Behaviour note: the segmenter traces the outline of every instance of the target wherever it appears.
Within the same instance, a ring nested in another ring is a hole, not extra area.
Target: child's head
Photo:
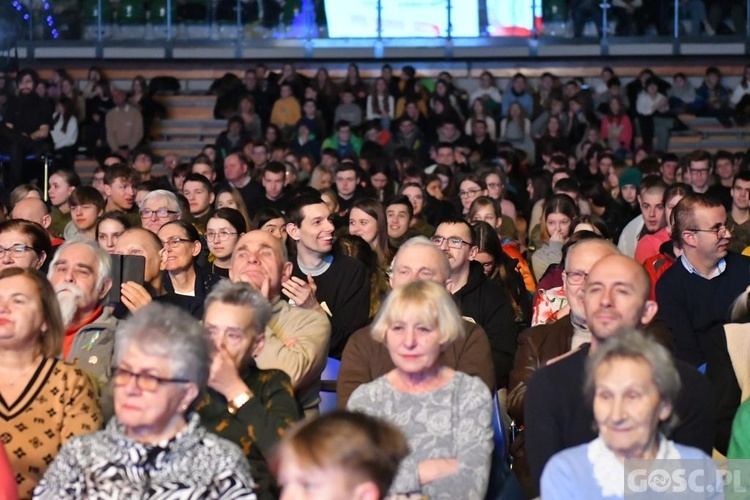
[[[364,414],[341,411],[335,411],[305,422],[286,434],[279,450],[278,482],[282,488],[282,498],[302,498],[301,492],[306,491],[304,498],[376,500],[386,496],[401,461],[409,452],[406,440],[399,430],[387,423]],[[310,483],[317,485],[315,493],[304,489]]]

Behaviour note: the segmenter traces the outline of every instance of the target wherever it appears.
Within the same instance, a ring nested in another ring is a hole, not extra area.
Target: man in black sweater
[[[648,300],[650,285],[649,277],[637,261],[622,255],[611,255],[598,261],[589,273],[582,293],[587,324],[592,334],[592,344],[586,344],[579,350],[537,371],[528,384],[525,409],[526,445],[533,481],[537,490],[544,466],[555,453],[593,440],[597,435],[592,425],[593,420],[592,404],[584,399],[583,384],[587,357],[603,342],[627,328],[639,328],[651,322],[658,309],[656,302]],[[710,455],[714,439],[711,393],[709,383],[696,369],[676,359],[675,364],[681,379],[681,388],[673,410],[681,421],[670,438],[678,443],[699,448]]]
[[[284,295],[299,307],[324,311],[331,323],[331,336],[329,356],[340,359],[348,338],[357,330],[368,324],[370,300],[370,280],[368,270],[362,262],[345,255],[332,255],[334,225],[331,221],[331,213],[324,201],[317,195],[303,195],[290,202],[287,211],[288,223],[286,227],[287,233],[296,243],[297,257],[293,262],[292,277],[282,284]]]
[[[675,357],[698,367],[705,363],[707,346],[711,343],[707,335],[713,327],[727,322],[728,311],[733,301],[750,283],[750,258],[737,254],[726,252],[732,234],[726,227],[726,212],[720,201],[703,194],[687,195],[675,207],[672,215],[674,219],[672,238],[676,246],[682,249],[683,254],[659,279],[656,285],[656,298],[659,305],[659,317],[664,320],[671,330],[675,344]]]
[[[432,239],[433,243],[445,253],[449,260],[451,271],[448,286],[462,314],[481,326],[485,330],[490,343],[495,370],[495,379],[498,390],[507,387],[509,373],[513,366],[517,342],[517,334],[514,322],[514,314],[508,293],[498,284],[487,279],[484,274],[482,265],[473,260],[478,250],[471,226],[463,219],[451,216],[438,226]]]

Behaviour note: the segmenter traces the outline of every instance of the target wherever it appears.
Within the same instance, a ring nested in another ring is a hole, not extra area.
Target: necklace
[[[16,383],[20,379],[30,371],[38,366],[38,363],[32,363],[25,368],[12,379],[8,382],[3,382],[3,384],[9,387],[14,387]]]

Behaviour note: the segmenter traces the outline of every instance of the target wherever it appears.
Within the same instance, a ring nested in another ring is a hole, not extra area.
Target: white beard
[[[78,307],[77,301],[79,298],[83,298],[83,293],[77,286],[70,284],[63,284],[56,287],[56,296],[60,309],[64,325],[67,327],[71,326],[70,323],[76,315]]]

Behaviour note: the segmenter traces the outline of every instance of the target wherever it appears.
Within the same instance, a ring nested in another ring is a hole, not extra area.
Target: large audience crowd
[[[278,74],[259,64],[239,78],[228,75],[214,83],[216,117],[227,119],[227,129],[191,158],[156,157],[148,146],[153,124],[164,113],[143,78],[136,78],[130,93],[112,87],[96,67],[82,89],[61,70],[47,83],[31,70],[21,70],[2,110],[0,145],[10,155],[3,172],[6,199],[0,234],[0,482],[9,498],[405,498],[497,498],[514,494],[547,498],[623,498],[626,459],[696,459],[713,474],[712,452],[735,458],[750,458],[749,350],[750,256],[750,155],[696,150],[682,158],[668,151],[668,137],[683,112],[711,116],[727,127],[748,121],[750,65],[732,93],[722,85],[720,71],[710,67],[697,90],[679,73],[670,84],[647,69],[626,86],[606,67],[598,87],[544,73],[537,89],[520,73],[501,91],[490,73],[481,74],[476,90],[463,91],[446,71],[430,82],[406,65],[396,77],[389,66],[369,85],[352,63],[343,82],[333,82],[324,68],[308,79],[286,63]],[[327,365],[340,365],[336,385],[338,410],[320,417],[321,375]],[[46,194],[38,188],[27,155],[57,151]],[[493,432],[493,410],[512,431],[513,473]],[[101,160],[90,185],[83,185],[72,161],[83,151]]]

